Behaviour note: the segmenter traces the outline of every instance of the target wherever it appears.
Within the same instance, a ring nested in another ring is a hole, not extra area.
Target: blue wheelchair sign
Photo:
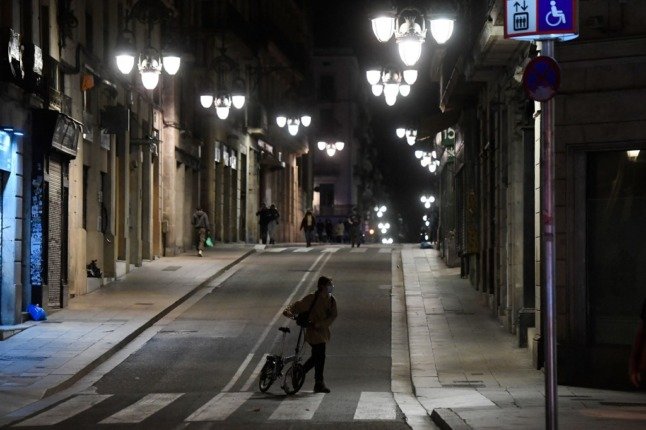
[[[506,0],[505,15],[505,38],[531,41],[536,40],[546,40],[555,39],[565,41],[578,37],[578,7],[577,0]]]

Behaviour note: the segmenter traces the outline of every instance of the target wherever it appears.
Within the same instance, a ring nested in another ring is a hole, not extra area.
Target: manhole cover
[[[179,270],[182,266],[168,266],[165,268],[161,270],[163,271],[175,271]]]

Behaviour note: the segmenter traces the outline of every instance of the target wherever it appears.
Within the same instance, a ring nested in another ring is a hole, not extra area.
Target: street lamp
[[[417,136],[417,130],[415,129],[410,129],[401,127],[396,129],[396,136],[402,139],[405,138],[407,143],[409,146],[413,146],[415,144]]]
[[[420,198],[421,203],[423,204],[426,209],[430,208],[432,203],[435,202],[435,197],[431,195],[425,196],[427,195],[422,195]]]
[[[284,128],[286,125],[288,131],[291,136],[297,136],[301,124],[304,127],[309,127],[311,123],[312,119],[309,114],[302,114],[300,115],[296,114],[288,116],[284,114],[280,114],[276,116],[276,123],[280,128]]]
[[[207,71],[207,74],[215,73],[216,79],[216,86],[209,78],[200,93],[200,103],[206,110],[214,106],[217,117],[223,120],[228,118],[230,111],[232,107],[239,110],[244,107],[246,100],[246,86],[244,81],[239,74],[239,68],[237,64],[231,57],[227,56],[223,38],[220,49],[220,55],[214,58]]]
[[[181,64],[181,59],[176,49],[168,45],[161,52],[151,45],[151,38],[152,28],[155,23],[169,21],[172,17],[173,11],[158,0],[139,0],[125,16],[126,27],[119,34],[115,48],[115,59],[117,67],[122,74],[126,75],[131,72],[135,64],[135,57],[138,58],[137,65],[144,88],[152,90],[157,87],[162,70],[172,76],[178,72]],[[147,40],[146,47],[139,54],[136,50],[134,33],[127,26],[131,19],[136,19],[141,22],[147,24]]]
[[[423,12],[416,8],[408,7],[397,13],[391,8],[378,11],[372,16],[372,29],[377,40],[383,43],[388,42],[394,34],[401,59],[406,66],[412,66],[417,63],[421,55],[422,45],[425,41],[427,32],[426,18]],[[430,14],[429,24],[433,38],[439,44],[447,43],[452,34],[455,20],[448,14]]]
[[[373,68],[367,70],[366,75],[367,80],[371,87],[372,92],[374,96],[378,97],[383,94],[386,102],[388,106],[393,106],[396,102],[398,95],[406,97],[410,94],[411,87],[417,78],[417,70],[409,68],[403,70],[388,66],[389,67]]]
[[[341,151],[345,148],[345,143],[341,141],[337,141],[332,143],[329,143],[325,141],[318,141],[317,144],[318,149],[322,151],[326,151],[327,155],[330,157],[334,156],[337,151]]]

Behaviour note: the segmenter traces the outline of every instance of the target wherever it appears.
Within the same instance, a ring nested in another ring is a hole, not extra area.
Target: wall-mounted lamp
[[[152,46],[151,41],[152,26],[159,22],[168,22],[172,17],[173,11],[158,0],[138,0],[125,18],[126,26],[121,32],[117,40],[115,51],[116,64],[121,73],[125,75],[130,73],[134,66],[136,56],[138,59],[137,66],[140,74],[142,83],[145,88],[151,90],[157,87],[162,69],[172,76],[178,72],[181,64],[181,58],[177,49],[168,44],[161,52]],[[134,33],[127,26],[131,19],[135,19],[147,25],[147,40],[145,49],[139,53],[136,49]]]

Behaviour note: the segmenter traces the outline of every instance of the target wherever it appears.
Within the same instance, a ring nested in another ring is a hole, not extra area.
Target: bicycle
[[[303,327],[300,327],[298,338],[293,356],[284,357],[284,351],[286,336],[291,331],[289,327],[281,327],[277,329],[283,333],[282,338],[280,355],[268,355],[265,363],[260,373],[259,388],[262,393],[266,392],[275,381],[283,376],[283,385],[280,387],[289,395],[294,394],[299,391],[303,384],[305,379],[305,373],[301,358],[304,342]],[[283,370],[286,365],[290,365],[284,375]]]

